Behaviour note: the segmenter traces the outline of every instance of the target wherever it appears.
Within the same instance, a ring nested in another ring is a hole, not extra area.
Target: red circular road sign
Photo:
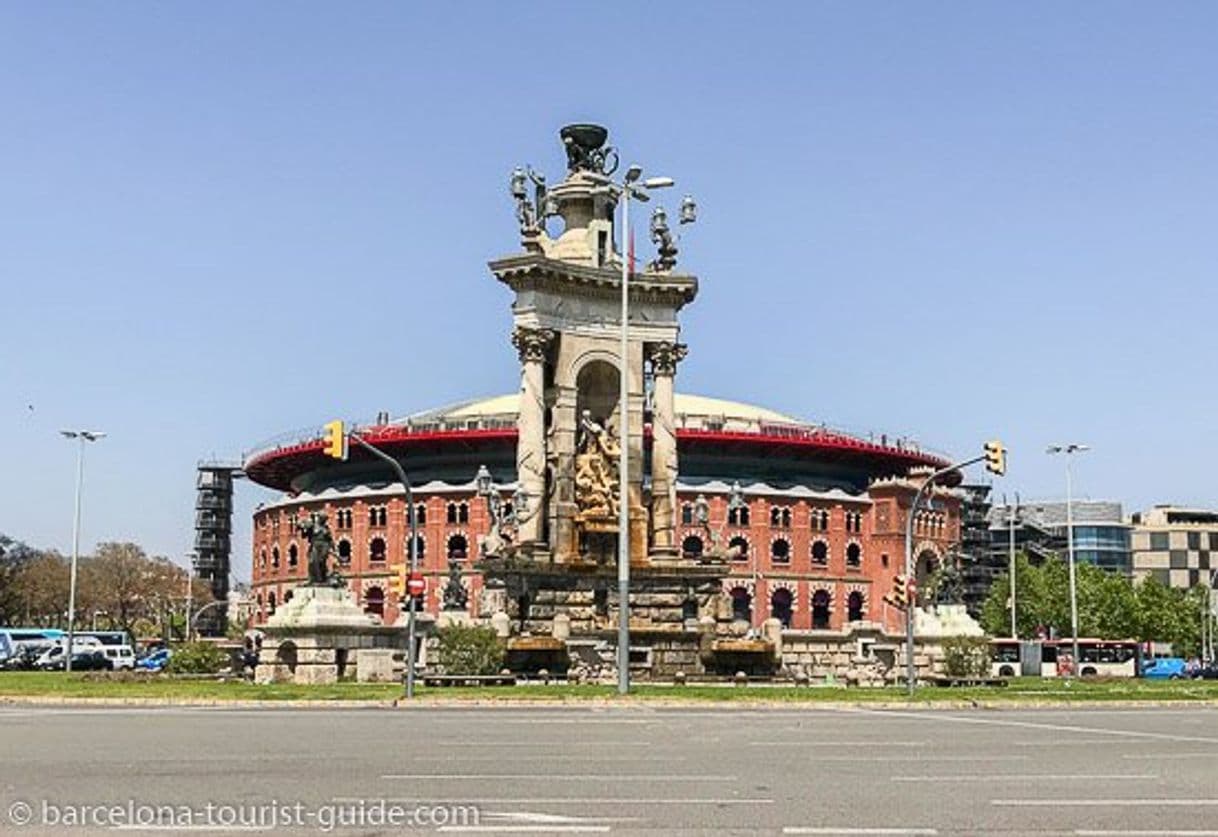
[[[421,574],[413,574],[407,578],[407,592],[412,596],[422,596],[426,591],[427,585],[426,580]]]

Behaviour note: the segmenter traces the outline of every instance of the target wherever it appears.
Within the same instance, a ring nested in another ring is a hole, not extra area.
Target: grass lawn
[[[388,702],[402,695],[401,685],[344,683],[326,686],[270,685],[176,678],[155,675],[110,677],[106,675],[29,672],[0,672],[0,702],[7,696],[65,699],[73,698],[291,701],[295,700]],[[975,700],[989,704],[1011,704],[1045,702],[1218,701],[1218,681],[1152,681],[1128,679],[1068,681],[1018,677],[1005,687],[919,688],[911,703],[918,704]],[[633,688],[631,699],[659,703],[669,701],[809,703],[826,702],[871,703],[908,701],[902,688],[848,688],[840,686],[801,687],[757,685],[742,687],[711,685],[640,685]],[[615,687],[532,684],[514,687],[438,688],[418,687],[417,694],[421,700],[545,701],[615,700]]]

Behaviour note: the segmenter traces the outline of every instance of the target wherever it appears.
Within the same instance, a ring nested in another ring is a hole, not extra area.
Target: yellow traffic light
[[[1002,442],[998,440],[992,440],[985,443],[984,448],[985,453],[986,469],[993,474],[1000,476],[1004,475],[1006,471],[1006,449]]]
[[[908,607],[909,601],[908,591],[905,576],[901,575],[897,575],[894,579],[893,592],[893,598],[896,605],[903,609]]]
[[[348,441],[345,429],[345,423],[341,420],[335,420],[325,424],[323,438],[325,442],[323,452],[326,456],[345,461],[348,456]]]
[[[389,577],[389,590],[400,600],[404,599],[406,594],[406,583],[407,573],[405,564],[392,565],[393,574]]]

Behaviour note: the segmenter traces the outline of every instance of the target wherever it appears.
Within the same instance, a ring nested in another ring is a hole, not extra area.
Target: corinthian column
[[[651,511],[653,546],[654,552],[675,554],[677,550],[675,527],[676,485],[678,466],[675,432],[674,377],[677,363],[687,355],[687,346],[677,343],[658,343],[649,345],[649,353],[654,379],[652,414],[652,507]]]
[[[513,331],[512,342],[518,351],[522,369],[519,406],[517,457],[517,477],[519,486],[527,495],[527,508],[516,510],[522,517],[518,533],[519,542],[539,541],[545,510],[540,506],[544,503],[545,489],[545,442],[544,365],[549,346],[555,335],[552,330],[518,327]]]

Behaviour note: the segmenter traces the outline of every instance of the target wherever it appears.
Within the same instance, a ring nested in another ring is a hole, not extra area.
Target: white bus
[[[991,641],[992,677],[1032,676],[1050,677],[1072,675],[1108,677],[1137,677],[1139,669],[1140,646],[1136,641],[1080,638],[1078,642],[1080,659],[1077,664],[1072,660],[1073,644],[1072,639],[1040,640],[1024,640],[1001,638]]]

